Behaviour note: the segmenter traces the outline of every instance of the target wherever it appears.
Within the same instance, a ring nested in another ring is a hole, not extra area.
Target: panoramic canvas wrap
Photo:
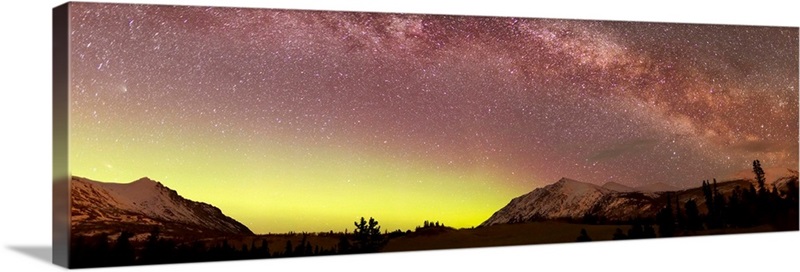
[[[290,257],[689,236],[798,230],[798,28],[465,16],[91,3],[68,3],[53,10],[54,143],[54,262],[71,268]]]

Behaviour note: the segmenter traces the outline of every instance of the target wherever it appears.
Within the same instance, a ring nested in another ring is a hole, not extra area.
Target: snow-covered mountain
[[[124,230],[132,232],[140,237],[151,231],[154,227],[158,226],[162,235],[166,237],[198,238],[228,235],[246,235],[252,233],[246,226],[222,213],[220,209],[208,204],[185,199],[176,192],[156,181],[144,178],[125,184],[100,182],[73,176],[70,183],[71,215],[70,223],[73,235],[92,235],[103,232],[111,234],[118,233]]]
[[[684,190],[666,190],[670,187],[658,185],[644,188],[640,190],[615,183],[607,183],[602,186],[582,182],[566,178],[563,178],[557,182],[534,190],[526,194],[513,199],[504,207],[493,214],[490,218],[483,222],[480,226],[487,226],[501,224],[526,222],[540,220],[579,220],[588,217],[610,221],[625,221],[637,218],[648,218],[653,216],[666,205],[667,200],[683,204],[693,198],[697,203],[701,212],[705,212],[704,196],[700,187]],[[736,187],[747,188],[751,182],[746,180],[737,180],[718,183],[719,192],[728,194]]]
[[[602,198],[615,191],[592,184],[585,183],[563,177],[562,179],[555,183],[541,188],[538,188],[529,193],[513,199],[508,205],[496,212],[487,220],[480,225],[485,226],[499,224],[525,222],[543,219],[568,218],[580,218],[589,213]]]

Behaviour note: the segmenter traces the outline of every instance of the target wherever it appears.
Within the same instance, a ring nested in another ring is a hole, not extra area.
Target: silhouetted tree
[[[766,190],[765,185],[765,173],[763,169],[759,160],[755,160],[754,162],[753,160],[753,171],[756,176],[756,180],[758,184],[758,190],[759,194],[763,194]]]
[[[143,259],[153,259],[157,257],[152,255],[157,255],[158,247],[158,243],[160,239],[160,229],[156,225],[151,231],[147,239],[144,250],[143,255]]]
[[[666,205],[657,215],[656,221],[659,226],[659,231],[660,237],[670,237],[674,236],[675,229],[674,220],[671,203],[672,203],[669,192],[666,196],[667,199]]]
[[[380,227],[378,221],[371,217],[367,222],[362,216],[360,222],[353,222],[357,229],[354,229],[355,246],[354,249],[357,252],[377,252],[384,244],[384,240],[380,232]]]
[[[81,236],[73,237],[70,247],[70,266],[78,268],[93,267],[99,267],[112,265],[110,255],[109,234],[104,232],[93,236]]]
[[[249,248],[246,244],[242,243],[241,248],[238,253],[239,254],[235,254],[238,255],[236,259],[243,259],[248,258],[251,256],[251,252],[252,248]]]
[[[757,190],[753,184],[750,184],[748,190],[744,190],[741,199],[743,212],[742,215],[743,216],[741,226],[743,227],[755,225],[759,223],[758,198]]]
[[[141,262],[147,264],[158,264],[167,262],[173,257],[174,242],[160,238],[160,228],[157,226],[152,229],[145,243],[141,258]]]
[[[297,245],[294,250],[294,256],[307,256],[306,248],[307,238],[306,234],[304,233],[302,236],[301,240]]]
[[[631,228],[628,231],[628,238],[631,239],[639,239],[644,238],[644,230],[641,224],[637,222],[633,224],[632,224]]]
[[[261,247],[260,247],[259,251],[260,253],[258,255],[263,258],[267,258],[271,257],[271,253],[269,247],[268,241],[266,239],[262,239]]]
[[[293,252],[293,247],[291,241],[292,240],[287,240],[286,245],[285,243],[285,248],[283,256],[285,257],[289,257],[294,255]]]
[[[696,202],[694,199],[690,199],[685,203],[686,223],[686,229],[690,231],[696,231],[702,229],[702,223],[700,217],[699,210]]]
[[[757,191],[757,204],[756,208],[757,212],[757,219],[759,223],[774,223],[775,215],[773,208],[773,198],[770,193],[765,183],[765,174],[763,169],[759,160],[755,160],[753,163],[753,171],[755,175],[758,186]]]
[[[678,231],[676,230],[681,230],[686,228],[686,220],[684,214],[681,209],[680,201],[680,197],[676,191],[675,196],[675,214],[676,232]]]
[[[707,180],[703,180],[702,185],[702,189],[705,199],[705,204],[707,208],[709,216],[710,215],[714,213],[714,205],[713,207],[714,201],[712,191],[710,185]]]
[[[70,244],[69,258],[69,262],[70,266],[75,267],[86,267],[85,261],[88,255],[89,247],[87,244],[86,237],[78,235],[72,238]]]
[[[304,248],[304,255],[307,256],[312,256],[313,254],[313,248],[309,241],[306,241]]]
[[[798,209],[799,205],[798,200],[798,178],[797,171],[790,171],[792,172],[793,176],[786,184],[786,189],[787,191],[782,201],[782,222],[778,222],[776,227],[780,230],[798,230],[800,223]]]
[[[706,181],[703,182],[703,190],[706,202],[706,205],[708,209],[708,213],[706,217],[707,221],[707,226],[709,229],[714,228],[721,228],[725,226],[725,208],[726,202],[724,196],[719,192],[716,179],[713,179],[713,184],[710,184]]]
[[[716,179],[714,179],[713,187],[714,201],[713,205],[715,208],[712,220],[713,220],[713,224],[715,228],[724,228],[727,221],[725,217],[726,201],[725,196],[720,193],[718,188]]]
[[[651,224],[644,224],[643,227],[643,238],[657,238],[656,233],[654,229]]]
[[[581,229],[580,234],[577,238],[576,241],[579,242],[585,242],[592,241],[592,240],[589,236],[586,230],[585,229]]]
[[[351,245],[348,238],[347,239],[347,235],[343,235],[341,236],[337,246],[337,253],[340,254],[344,254],[351,253]]]
[[[786,186],[787,192],[785,197],[788,202],[793,203],[798,203],[798,189],[797,185],[798,181],[798,173],[797,171],[793,171],[789,170],[793,173],[794,176],[787,182]],[[794,205],[796,209],[798,205]]]
[[[185,243],[177,245],[175,249],[173,254],[174,258],[171,259],[170,262],[183,262],[204,261],[213,260],[208,251],[204,242],[197,240]]]
[[[745,227],[746,210],[744,206],[747,202],[744,202],[742,190],[738,185],[732,191],[728,199],[727,207],[725,215],[728,224],[733,227]]]
[[[128,231],[122,231],[118,237],[111,252],[110,261],[114,265],[132,265],[135,259],[134,249],[129,239],[133,237],[133,233]]]
[[[612,239],[615,240],[623,240],[628,239],[628,236],[624,234],[621,228],[617,228],[614,233]]]

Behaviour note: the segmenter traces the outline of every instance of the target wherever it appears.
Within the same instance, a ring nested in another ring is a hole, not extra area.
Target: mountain
[[[586,214],[606,195],[611,194],[612,190],[595,185],[566,178],[562,178],[556,183],[540,188],[536,189],[531,192],[516,198],[512,199],[510,203],[503,208],[496,212],[487,220],[480,225],[480,226],[531,221],[542,219],[569,218],[581,218]]]
[[[676,191],[680,189],[674,186],[659,182],[635,187],[631,187],[614,182],[608,182],[601,186],[612,191],[621,192],[657,192]]]
[[[73,176],[70,183],[71,217],[71,225],[72,235],[92,235],[104,232],[112,235],[123,230],[134,232],[134,239],[144,239],[157,225],[162,236],[194,239],[234,235],[246,235],[253,234],[246,226],[222,213],[220,209],[211,205],[186,199],[182,197],[175,191],[158,182],[145,177],[127,184],[115,183],[106,183]]]
[[[766,183],[771,184],[776,181],[789,178],[793,176],[797,177],[797,170],[781,167],[763,167],[762,169],[764,170]],[[743,169],[733,175],[733,178],[738,179],[755,179],[754,173],[752,168],[746,168],[748,169]]]
[[[793,175],[776,179],[772,184],[781,194],[787,194],[789,190],[796,190],[798,187],[798,177],[796,172],[794,172]]]
[[[557,182],[534,190],[524,195],[514,198],[507,205],[496,212],[479,226],[526,222],[541,220],[563,220],[576,221],[591,218],[595,220],[622,222],[637,218],[651,218],[666,205],[668,199],[674,204],[676,200],[682,205],[692,198],[696,201],[701,212],[706,213],[705,199],[701,187],[683,190],[664,191],[667,187],[659,185],[643,187],[648,191],[638,191],[629,187],[611,182],[600,186],[566,178],[562,178]],[[747,189],[752,182],[747,180],[734,180],[718,183],[717,187],[720,192],[727,195],[737,187]]]
[[[601,186],[602,187],[613,191],[622,192],[632,192],[637,190],[633,188],[625,185],[624,185],[614,182],[608,182]]]
[[[659,192],[676,191],[680,189],[677,187],[663,183],[659,182],[651,184],[649,184],[635,187],[633,191],[644,192]]]

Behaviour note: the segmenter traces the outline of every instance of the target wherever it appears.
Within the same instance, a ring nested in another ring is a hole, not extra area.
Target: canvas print
[[[54,36],[65,36],[63,86],[65,141],[66,173],[64,210],[66,265],[73,268],[309,256],[733,234],[798,230],[798,28],[495,17],[93,3],[75,3],[63,5],[63,21],[54,20]]]

